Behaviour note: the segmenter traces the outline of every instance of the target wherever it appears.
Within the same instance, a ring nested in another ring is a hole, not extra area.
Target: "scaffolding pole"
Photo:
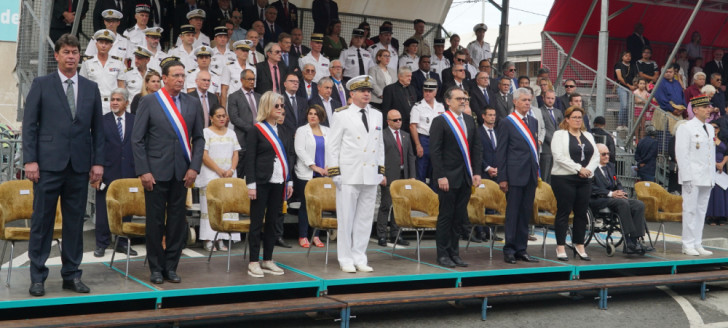
[[[46,74],[46,64],[48,52],[45,43],[49,40],[48,36],[50,19],[51,13],[51,9],[49,6],[49,0],[41,0],[41,11],[39,15],[39,22],[38,51],[37,76],[42,76]],[[32,13],[32,10],[29,11]]]
[[[609,0],[601,0],[601,13],[600,28],[598,40],[598,54],[597,77],[597,81],[596,85],[597,89],[596,108],[596,116],[603,116],[606,109],[606,91],[607,57],[609,33],[608,28],[608,22]]]
[[[559,68],[559,72],[556,80],[554,84],[555,87],[559,85],[563,76],[564,70],[565,72],[566,65],[571,58],[582,36],[588,22],[595,8],[597,3],[600,0],[593,0],[591,5],[584,19],[575,39],[574,40],[570,50],[567,56],[561,64]]]

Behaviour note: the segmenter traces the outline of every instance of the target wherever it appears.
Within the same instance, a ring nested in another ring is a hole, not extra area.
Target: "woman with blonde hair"
[[[142,97],[147,95],[158,91],[161,87],[161,76],[159,72],[155,71],[149,70],[145,76],[141,89],[141,93],[137,94],[133,99],[130,106],[130,110],[132,114],[135,114],[141,98]]]

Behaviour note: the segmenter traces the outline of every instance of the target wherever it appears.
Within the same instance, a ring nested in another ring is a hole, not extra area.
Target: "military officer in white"
[[[150,11],[150,7],[146,4],[142,3],[137,5],[135,9],[135,16],[136,24],[124,31],[123,36],[129,39],[132,46],[140,46],[147,47],[146,42],[144,31],[148,28],[147,24],[149,19]]]
[[[168,53],[168,55],[178,57],[184,66],[186,70],[190,70],[197,67],[196,57],[194,54],[194,49],[193,45],[195,28],[191,25],[182,25],[180,28],[180,37],[182,40],[182,44],[172,49]]]
[[[330,76],[330,61],[321,53],[324,35],[320,33],[315,33],[311,35],[310,52],[305,56],[299,59],[299,67],[303,67],[307,64],[310,64],[314,65],[316,72],[313,81],[317,83],[322,78],[326,76]]]
[[[150,61],[152,54],[149,50],[139,46],[134,52],[135,59],[134,66],[126,70],[124,76],[125,84],[129,94],[129,99],[134,98],[135,95],[141,92],[143,82],[146,75],[150,70],[148,64]]]
[[[194,53],[197,59],[198,67],[187,71],[185,86],[186,92],[191,92],[197,89],[196,79],[199,72],[202,71],[208,71],[211,77],[210,85],[207,91],[214,93],[219,95],[221,85],[220,83],[221,77],[210,69],[212,52],[210,47],[203,46],[195,48]]]
[[[124,73],[127,67],[120,60],[112,58],[109,54],[110,49],[113,44],[115,37],[113,32],[106,29],[97,31],[94,35],[94,39],[96,40],[97,56],[86,57],[83,62],[80,71],[80,75],[97,83],[101,95],[103,114],[110,112],[110,101],[111,91],[117,88],[124,88]]]
[[[434,51],[434,55],[430,58],[431,62],[430,69],[431,72],[436,73],[442,76],[442,71],[446,69],[451,67],[449,60],[444,56],[444,50],[445,38],[435,38],[433,47]]]
[[[144,30],[146,42],[148,47],[147,49],[153,54],[147,67],[158,72],[161,72],[161,63],[163,59],[167,57],[167,54],[161,50],[159,46],[159,42],[161,38],[161,33],[163,32],[163,28],[159,27],[152,27]]]
[[[201,31],[206,15],[205,11],[201,9],[194,9],[186,14],[186,18],[187,18],[190,26],[191,24],[194,28],[194,38],[193,47],[196,48],[203,45],[209,47],[211,42],[210,38]],[[182,45],[181,34],[176,41],[175,46]]]
[[[415,39],[410,38],[405,41],[403,45],[405,49],[402,55],[399,60],[399,67],[408,67],[412,72],[416,72],[419,68],[419,56],[416,54],[418,50],[419,45],[419,41]]]
[[[372,228],[377,190],[377,184],[385,185],[384,168],[384,147],[382,137],[382,115],[379,111],[368,106],[371,96],[372,85],[368,75],[353,77],[346,85],[351,92],[352,104],[337,113],[326,143],[326,162],[329,167],[328,172],[336,186],[336,201],[338,226],[337,255],[342,271],[351,273],[373,271],[372,267],[368,266],[366,252]]]
[[[221,104],[227,104],[227,97],[236,91],[242,89],[241,78],[241,74],[245,69],[249,69],[256,73],[256,68],[247,61],[248,56],[253,46],[253,42],[249,40],[238,40],[233,45],[234,51],[236,55],[236,60],[226,65],[221,80],[221,89],[220,93],[221,97]]]
[[[131,58],[133,49],[129,44],[129,40],[118,33],[117,29],[123,16],[121,12],[113,9],[103,10],[102,15],[105,27],[114,33],[115,40],[109,52],[109,55],[123,61],[129,58]],[[91,39],[88,44],[84,54],[87,56],[94,56],[97,54],[96,41],[97,40]]]
[[[709,255],[713,253],[702,248],[702,238],[704,222],[712,187],[714,186],[715,156],[714,130],[712,125],[705,122],[711,112],[710,99],[706,94],[690,99],[694,114],[693,118],[677,128],[675,139],[675,151],[678,167],[678,179],[682,187],[683,208],[682,217],[682,250],[684,254],[696,256],[701,255]]]
[[[438,86],[437,81],[433,79],[428,79],[424,82],[423,89],[423,99],[415,103],[410,112],[410,122],[409,131],[416,149],[415,154],[416,155],[417,179],[427,184],[427,180],[431,178],[432,170],[430,159],[429,143],[430,127],[434,118],[444,113],[445,111],[444,105],[435,99],[437,94]]]
[[[236,60],[236,54],[228,47],[228,29],[224,26],[219,26],[214,28],[214,42],[215,46],[212,50],[212,61],[210,70],[221,76],[225,65]]]
[[[388,66],[396,71],[398,68],[399,56],[396,49],[391,45],[392,33],[392,26],[380,26],[379,37],[380,42],[376,43],[369,47],[369,51],[372,57],[372,58],[376,58],[377,52],[381,49],[387,49],[390,53],[390,61]]]
[[[487,25],[481,23],[474,26],[473,30],[476,35],[476,39],[468,44],[467,49],[472,61],[471,65],[478,66],[481,60],[490,59],[492,56],[490,45],[489,43],[484,41],[484,35],[487,30]]]
[[[354,29],[352,35],[351,46],[341,52],[339,59],[343,66],[344,70],[343,74],[345,82],[356,76],[363,75],[368,72],[369,68],[375,65],[369,52],[363,48],[365,32],[363,29]]]

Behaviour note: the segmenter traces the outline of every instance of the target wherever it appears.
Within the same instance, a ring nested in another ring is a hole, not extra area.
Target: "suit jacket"
[[[499,92],[495,92],[490,94],[491,106],[495,108],[496,112],[496,117],[497,122],[504,118],[508,115],[513,112],[514,108],[513,98],[512,94],[507,94],[507,101],[503,99],[503,97]]]
[[[443,70],[441,75],[442,83],[445,84],[454,81],[453,75],[452,72],[452,67]],[[466,76],[464,80],[462,81],[467,81],[472,79],[470,72],[467,69],[465,72]]]
[[[205,142],[203,134],[203,116],[200,103],[189,94],[179,93],[179,100],[181,107],[180,111],[187,127],[191,146],[191,157],[189,163],[185,157],[183,146],[179,143],[178,138],[169,120],[154,94],[150,94],[142,98],[137,113],[131,139],[137,177],[151,172],[155,180],[160,181],[183,180],[188,168],[200,172]]]
[[[627,49],[631,54],[633,63],[637,61],[637,60],[641,58],[642,51],[645,46],[649,46],[650,44],[649,40],[643,34],[641,40],[636,34],[632,33],[626,40],[627,45]]]
[[[329,167],[330,173],[338,168],[341,175],[341,183],[346,184],[355,184],[376,185],[381,182],[380,174],[385,174],[384,149],[382,138],[382,116],[380,112],[370,107],[368,109],[368,131],[365,127],[361,119],[360,109],[356,105],[351,105],[346,109],[338,112],[336,120],[341,120],[345,122],[351,122],[351,124],[334,124],[326,141],[326,162]]]
[[[346,87],[346,83],[339,81],[342,88],[343,88],[344,94],[344,100],[339,93],[336,82],[335,81],[332,87],[332,92],[331,97],[337,100],[342,104],[346,104],[349,97],[349,91]],[[333,76],[332,79],[333,81]]]
[[[616,175],[616,170],[614,164],[610,163],[607,163],[604,168],[607,172],[607,176],[604,175],[601,168],[597,168],[594,172],[594,176],[592,183],[590,205],[594,208],[601,209],[607,206],[609,192],[619,190],[623,190],[622,186]]]
[[[650,175],[654,176],[656,169],[656,163],[658,152],[658,141],[652,137],[647,137],[640,139],[635,151],[634,158],[637,164],[639,171],[646,172]],[[686,138],[686,140],[693,141],[693,147],[696,140],[691,139],[698,139],[698,142],[703,142],[702,138],[706,133],[702,130],[693,129],[698,138]],[[677,145],[682,143],[676,140],[676,156],[679,160],[681,154],[677,154],[680,152],[685,152],[683,156],[689,153],[691,149],[686,149],[682,148],[678,149]],[[689,161],[692,157],[682,157]],[[697,172],[709,172],[707,170]],[[640,164],[645,164],[644,166],[640,167]],[[696,154],[691,154],[691,156],[696,156]],[[685,171],[687,170],[680,170],[677,172]],[[712,141],[712,135],[710,139]],[[685,173],[686,176],[689,173]]]
[[[496,147],[493,147],[493,143],[488,133],[483,125],[478,126],[479,133],[478,134],[481,141],[482,151],[482,165],[481,163],[482,171],[481,175],[483,178],[494,179],[487,173],[486,169],[490,167],[495,168],[497,167],[496,158]],[[493,134],[497,133],[494,130]]]
[[[301,58],[305,56],[310,52],[310,48],[304,45],[301,45],[301,48],[302,52],[299,52],[295,45],[293,45],[291,46],[291,50],[290,52],[294,54],[299,58]]]
[[[564,118],[562,112],[555,107],[554,107],[552,111],[555,119],[556,120],[555,125],[550,115],[548,110],[545,106],[541,108],[541,112],[544,119],[545,131],[542,147],[541,153],[547,154],[551,155],[551,142],[553,135],[555,131],[559,130],[558,126]]]
[[[412,107],[416,102],[416,91],[414,86],[410,84],[406,87],[397,81],[385,87],[383,90],[382,113],[385,118],[388,111],[392,109],[398,109],[402,116],[402,126],[409,126],[410,122],[410,112]]]
[[[97,0],[94,7],[93,14],[93,25],[94,31],[106,28],[104,22],[102,15],[101,15],[104,10],[111,9],[118,10],[116,6],[116,0]],[[122,7],[121,13],[124,15],[116,31],[125,31],[130,26],[132,26],[130,22],[135,21],[134,17],[136,1],[132,0],[122,0]]]
[[[610,133],[601,128],[593,128],[591,132],[594,136],[603,136],[605,145],[606,145],[610,153],[609,158],[609,162],[616,165],[616,152],[614,139]],[[599,143],[599,141],[596,142]]]
[[[63,19],[63,12],[69,11],[69,5],[68,0],[54,0],[53,2],[52,15],[50,25],[50,29],[67,29],[70,34],[71,26],[67,26]],[[89,8],[89,4],[88,0],[83,0],[82,11],[81,16],[85,16]],[[71,12],[76,12],[77,7],[80,0],[73,0],[71,7]],[[118,29],[119,32],[124,30]]]
[[[298,65],[299,59],[300,58],[297,54],[290,52],[288,53],[289,61],[288,59],[288,64],[285,65],[287,70],[289,72],[300,71],[300,69]],[[282,55],[281,64],[285,64],[285,61]]]
[[[214,2],[214,7],[209,9],[211,10],[207,14],[207,18],[205,19],[205,23],[208,23],[208,28],[206,32],[205,32],[210,38],[214,38],[214,28],[218,26],[224,26],[224,22],[227,18],[225,17],[224,13],[217,4],[217,1]],[[234,7],[231,3],[231,8],[228,10],[229,19],[233,19],[232,18]]]
[[[329,6],[329,11],[326,10],[326,5],[324,0],[314,0],[312,4],[312,13],[314,24],[314,28],[313,33],[325,33],[328,26],[332,21],[339,20],[338,10],[338,6],[336,2],[332,0],[328,0]]]
[[[433,172],[433,177],[436,182],[439,178],[447,177],[450,189],[471,186],[472,182],[466,167],[462,152],[459,147],[455,136],[443,115],[439,115],[432,120],[432,124],[430,128],[430,155]],[[463,113],[463,121],[465,122],[467,139],[470,153],[471,166],[473,175],[478,175],[482,170],[482,149],[473,118],[469,115]]]
[[[256,81],[255,92],[262,94],[268,91],[272,91],[275,82],[270,70],[269,65],[267,59],[255,65],[257,74]],[[286,66],[282,61],[276,64],[280,76],[279,79],[279,86],[278,88],[279,92],[283,92],[284,88],[284,83],[286,76],[288,72]]]
[[[70,163],[73,170],[77,173],[89,172],[92,165],[104,165],[104,141],[101,99],[98,87],[96,83],[78,75],[78,92],[76,102],[76,116],[72,117],[60,76],[56,69],[52,73],[34,79],[27,95],[22,128],[22,146],[24,163],[37,162],[40,171],[50,171],[57,172],[65,170]]]
[[[103,118],[103,122],[105,141],[105,152],[103,182],[108,186],[113,180],[124,178],[132,178],[136,177],[131,142],[131,137],[134,124],[134,114],[126,113],[124,118],[125,122],[124,137],[122,141],[117,130],[116,115],[113,113],[107,113]]]
[[[316,82],[311,82],[311,97],[309,98],[306,90],[306,84],[304,80],[303,79],[299,79],[299,88],[297,91],[297,95],[307,99],[309,100],[314,98],[314,97],[318,95],[317,84]]]
[[[396,83],[398,79],[396,70],[388,67],[386,73],[377,65],[369,68],[368,75],[372,78],[371,80],[373,89],[372,90],[371,102],[374,103],[381,104],[383,100],[383,89],[387,86],[385,74],[389,74],[392,82]]]
[[[707,78],[706,79],[708,83],[710,82],[710,78],[713,73],[720,73],[722,77],[722,81],[726,81],[725,80],[728,76],[728,70],[724,61],[722,64],[724,68],[720,69],[719,68],[715,60],[711,60],[705,64],[704,73],[705,73]],[[720,82],[724,85],[725,85],[725,82]]]
[[[250,5],[246,6],[242,9],[243,16],[243,20],[241,26],[247,30],[250,30],[252,25],[255,21],[259,20],[264,22],[266,17],[260,17],[259,10],[254,0],[254,3]]]
[[[242,150],[246,150],[246,145],[247,135],[253,127],[256,122],[256,118],[252,111],[248,99],[244,93],[244,89],[240,89],[231,94],[228,98],[227,108],[230,119]],[[253,96],[256,103],[256,110],[260,101],[261,95],[254,92]]]
[[[405,179],[416,178],[416,159],[411,142],[409,142],[410,135],[402,129],[400,129],[400,142],[402,147],[403,171],[403,177],[400,177],[400,154],[393,131],[387,126],[382,133],[382,138],[384,143],[385,175],[388,187],[392,182],[401,178]]]
[[[510,186],[527,186],[528,184],[537,182],[538,176],[538,159],[534,157],[531,148],[516,126],[510,122],[511,121],[506,119],[497,124],[496,129],[497,146],[496,153],[496,160],[498,171],[497,182],[507,181]],[[538,123],[535,119],[528,119],[526,123],[533,135],[534,139],[537,139]]]
[[[283,6],[283,4],[280,0],[270,4],[277,9],[278,14],[276,20],[276,24],[280,26],[283,31],[290,34],[291,30],[299,24],[297,24],[298,12],[298,7],[289,1],[287,2],[288,10],[288,14],[287,16]]]
[[[418,70],[414,72],[413,71],[412,76],[411,83],[415,88],[417,96],[416,101],[423,99],[423,86],[426,79],[423,70]],[[442,83],[440,79],[439,74],[431,72],[429,72],[430,78],[437,80],[438,90],[442,88]]]
[[[265,29],[264,36],[264,42],[267,44],[272,42],[277,43],[278,41],[278,37],[283,31],[282,27],[277,25],[278,24],[274,23],[274,31],[271,30],[268,22],[264,20],[263,24]]]
[[[253,183],[267,183],[269,182],[273,172],[274,159],[276,158],[276,151],[265,136],[256,127],[252,127],[252,129],[248,135],[246,141],[248,148],[246,152],[246,166],[245,171],[248,184]],[[290,181],[291,175],[295,161],[295,149],[293,143],[293,133],[283,125],[277,125],[277,134],[282,143],[286,154],[289,170],[286,174]]]
[[[297,95],[295,96],[297,108],[293,109],[290,97],[285,91],[283,95],[285,99],[284,103],[285,109],[285,115],[284,126],[289,130],[295,132],[297,128],[303,125],[307,124],[306,114],[308,106],[308,102],[305,97],[302,97]]]
[[[217,96],[217,95],[208,91],[206,93],[206,97],[208,100],[208,113],[204,113],[204,107],[201,102],[199,93],[197,88],[188,94],[192,96],[200,102],[200,106],[203,111],[203,118],[206,117],[209,119],[211,116],[209,112],[220,107],[221,105]],[[210,122],[203,122],[203,127],[209,126]]]
[[[308,102],[308,108],[309,108],[314,105],[318,105],[325,109],[323,102],[320,96],[316,94],[316,96],[311,98]],[[336,109],[342,106],[342,105],[335,97],[334,99],[333,94],[330,98],[331,100],[332,114],[335,113]],[[327,112],[327,114],[326,118],[322,123],[321,121],[321,125],[328,127],[330,126],[331,118]]]
[[[488,99],[486,99],[480,88],[477,84],[473,84],[467,83],[471,85],[469,91],[470,103],[470,107],[472,111],[476,114],[479,124],[483,124],[482,114],[484,114],[486,107],[490,106],[491,101],[489,88],[486,88],[486,93],[488,93]]]

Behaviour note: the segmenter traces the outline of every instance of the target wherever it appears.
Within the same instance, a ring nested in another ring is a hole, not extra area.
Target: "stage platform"
[[[556,260],[554,245],[548,244],[544,259],[540,241],[529,244],[529,253],[539,259],[540,263],[526,263],[508,264],[503,261],[502,243],[496,243],[490,259],[488,244],[471,244],[469,250],[465,251],[465,243],[461,241],[461,257],[471,265],[465,268],[447,268],[436,265],[434,240],[425,240],[421,249],[421,263],[417,262],[414,244],[408,247],[398,247],[393,255],[391,247],[380,247],[371,242],[368,252],[369,264],[376,270],[371,273],[345,273],[340,270],[336,259],[335,242],[332,242],[328,265],[324,264],[325,249],[315,248],[306,258],[306,250],[297,246],[291,249],[276,248],[273,259],[287,272],[282,276],[266,275],[264,279],[247,276],[247,261],[242,260],[242,248],[240,244],[234,245],[231,272],[226,272],[227,252],[216,252],[208,265],[206,256],[183,256],[177,272],[182,278],[182,283],[154,285],[149,282],[149,270],[144,264],[143,255],[131,260],[128,279],[124,277],[125,256],[118,253],[113,268],[106,262],[82,264],[83,280],[91,289],[91,294],[83,295],[61,290],[60,266],[51,266],[44,297],[33,297],[28,294],[29,280],[26,266],[14,267],[11,286],[0,285],[0,317],[11,319],[60,315],[71,313],[96,313],[167,308],[260,300],[285,299],[366,292],[479,286],[504,283],[559,281],[632,275],[661,274],[719,269],[728,264],[728,249],[708,248],[715,253],[711,256],[692,257],[681,254],[681,245],[677,242],[668,242],[666,251],[662,251],[662,241],[654,246],[658,249],[643,256],[629,256],[622,254],[620,248],[615,256],[608,257],[604,248],[592,243],[586,248],[593,261],[583,261],[571,258],[566,262]],[[0,278],[4,282],[8,270],[3,269]]]

